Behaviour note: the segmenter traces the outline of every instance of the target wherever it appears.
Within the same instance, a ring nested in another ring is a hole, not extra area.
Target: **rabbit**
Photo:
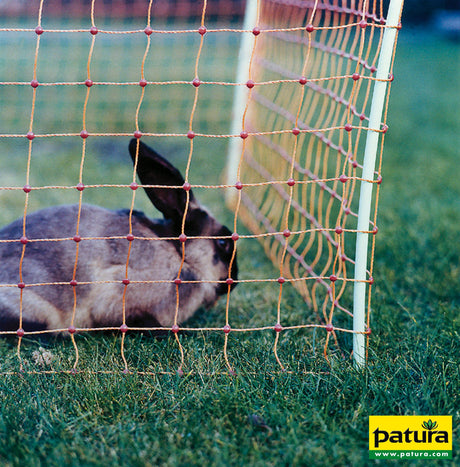
[[[24,242],[26,243],[22,266],[23,298],[23,332],[70,329],[74,304],[73,286],[76,292],[75,328],[119,327],[122,323],[122,296],[126,286],[125,313],[127,327],[168,327],[185,322],[201,307],[208,308],[236,285],[238,270],[235,251],[236,243],[229,229],[218,222],[196,199],[192,191],[188,191],[189,201],[184,226],[185,242],[179,241],[186,205],[188,187],[179,171],[165,159],[138,139],[131,139],[129,151],[141,182],[144,189],[151,202],[163,215],[164,219],[150,219],[137,210],[132,212],[132,233],[134,240],[128,240],[129,228],[129,210],[112,211],[98,206],[82,204],[78,234],[81,238],[75,279],[78,285],[71,285],[76,257],[76,229],[79,205],[62,205],[43,209],[26,216],[26,241],[23,237],[23,219],[19,219],[0,230],[0,240],[16,240],[12,242],[0,242],[0,331],[16,331],[19,327],[20,291],[19,287],[1,287],[2,284],[16,285],[20,284],[19,265]],[[185,252],[184,261],[180,274],[178,315],[176,321],[176,282],[182,259],[182,246]],[[66,240],[36,242],[31,240],[66,238]],[[126,272],[128,248],[131,242],[128,272]],[[166,281],[158,283],[135,283],[135,281]],[[61,282],[59,285],[26,285]],[[157,186],[172,186],[181,188],[161,188]],[[86,283],[94,281],[108,281],[103,283]],[[121,282],[128,277],[129,285]],[[115,236],[122,238],[100,238]]]

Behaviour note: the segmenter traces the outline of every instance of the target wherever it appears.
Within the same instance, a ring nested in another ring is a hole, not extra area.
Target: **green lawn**
[[[80,353],[79,367],[112,374],[0,375],[0,464],[7,465],[224,465],[367,465],[368,461],[368,415],[453,415],[454,424],[454,464],[458,462],[460,370],[459,263],[460,189],[457,172],[459,152],[458,65],[459,44],[402,30],[397,54],[385,149],[375,267],[375,279],[369,364],[366,370],[356,371],[349,360],[334,352],[329,366],[322,357],[323,333],[309,331],[282,333],[279,355],[293,373],[279,373],[272,351],[274,336],[270,331],[229,337],[229,358],[238,376],[227,375],[222,355],[223,335],[199,333],[180,337],[186,352],[185,376],[175,375],[180,356],[174,338],[158,341],[143,335],[127,336],[126,351],[130,367],[156,373],[148,376],[136,374],[123,375],[119,339],[112,336],[87,335],[77,336]],[[268,286],[239,287],[231,298],[235,323],[255,325],[266,321],[276,308],[277,292]],[[123,142],[119,139],[90,148],[85,175],[90,180],[99,169],[98,177],[125,182],[129,166]],[[27,142],[2,142],[0,183],[21,183],[25,160],[4,155]],[[70,183],[78,172],[78,161],[71,166],[57,158],[44,173],[31,172],[44,183]],[[273,274],[272,266],[263,258],[262,249],[255,241],[240,258],[239,266],[244,276],[254,269]],[[43,346],[53,355],[52,369],[71,368],[75,357],[69,340],[57,340]],[[3,224],[20,214],[23,198],[0,192],[1,220]],[[17,369],[16,343],[13,339],[0,341],[0,370]],[[225,304],[220,302],[216,307],[193,318],[189,326],[221,325]],[[48,369],[47,363],[36,362],[37,341],[26,340],[21,351],[28,369]],[[286,289],[286,316],[301,313],[306,306],[294,290]],[[31,198],[33,208],[62,201],[62,194],[45,190]],[[202,142],[198,142],[197,158],[208,151],[225,156],[226,144],[220,140]],[[179,155],[186,146],[179,141],[171,145],[160,142],[180,166],[183,161]],[[35,168],[47,160],[47,140],[37,140]],[[63,139],[62,152],[81,151],[81,143]],[[106,201],[110,197],[95,191],[87,195],[92,202]],[[105,158],[104,169],[91,158],[98,152]],[[77,194],[71,192],[64,201],[77,202]],[[113,194],[113,208],[124,196]],[[231,220],[231,213],[221,212],[219,218]],[[149,206],[139,195],[141,210]],[[404,465],[426,465],[412,460]],[[432,461],[432,465],[450,464]]]

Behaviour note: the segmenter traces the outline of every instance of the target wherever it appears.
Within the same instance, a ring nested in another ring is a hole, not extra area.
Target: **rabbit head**
[[[186,242],[174,241],[177,250],[182,253],[182,243],[184,243],[185,263],[192,269],[200,271],[201,280],[220,281],[212,286],[215,296],[214,301],[220,295],[227,293],[228,287],[226,281],[230,276],[233,280],[237,279],[238,269],[236,259],[235,242],[231,239],[232,233],[228,228],[217,221],[204,206],[200,205],[179,171],[170,163],[151,148],[139,140],[132,139],[129,146],[129,151],[139,178],[147,195],[154,206],[162,213],[164,218],[163,222],[157,222],[156,231],[160,237],[186,238]],[[231,288],[236,285],[232,281]]]

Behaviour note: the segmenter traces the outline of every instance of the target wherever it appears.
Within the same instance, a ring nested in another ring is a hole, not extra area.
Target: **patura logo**
[[[442,458],[452,458],[452,416],[434,416],[369,416],[369,449],[371,458],[411,457]]]
[[[423,430],[412,430],[408,428],[403,431],[393,430],[390,432],[378,428],[373,432],[374,438],[374,445],[377,450],[380,445],[387,442],[391,444],[400,443],[410,444],[411,442],[420,443],[442,443],[446,444],[449,443],[449,433],[446,431],[435,431],[438,425],[437,422],[433,422],[429,420],[422,423]]]

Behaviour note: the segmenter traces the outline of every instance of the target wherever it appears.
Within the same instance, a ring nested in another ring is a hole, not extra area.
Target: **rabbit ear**
[[[137,172],[140,180],[143,185],[160,185],[168,187],[182,187],[185,181],[180,172],[165,159],[148,146],[137,139],[131,139],[129,146],[129,151],[134,164],[137,158]],[[181,224],[185,209],[187,197],[186,191],[181,188],[159,188],[145,187],[145,191],[149,198],[157,209],[163,213],[165,219],[171,220],[177,224]],[[189,212],[198,207],[191,189],[189,192]]]

